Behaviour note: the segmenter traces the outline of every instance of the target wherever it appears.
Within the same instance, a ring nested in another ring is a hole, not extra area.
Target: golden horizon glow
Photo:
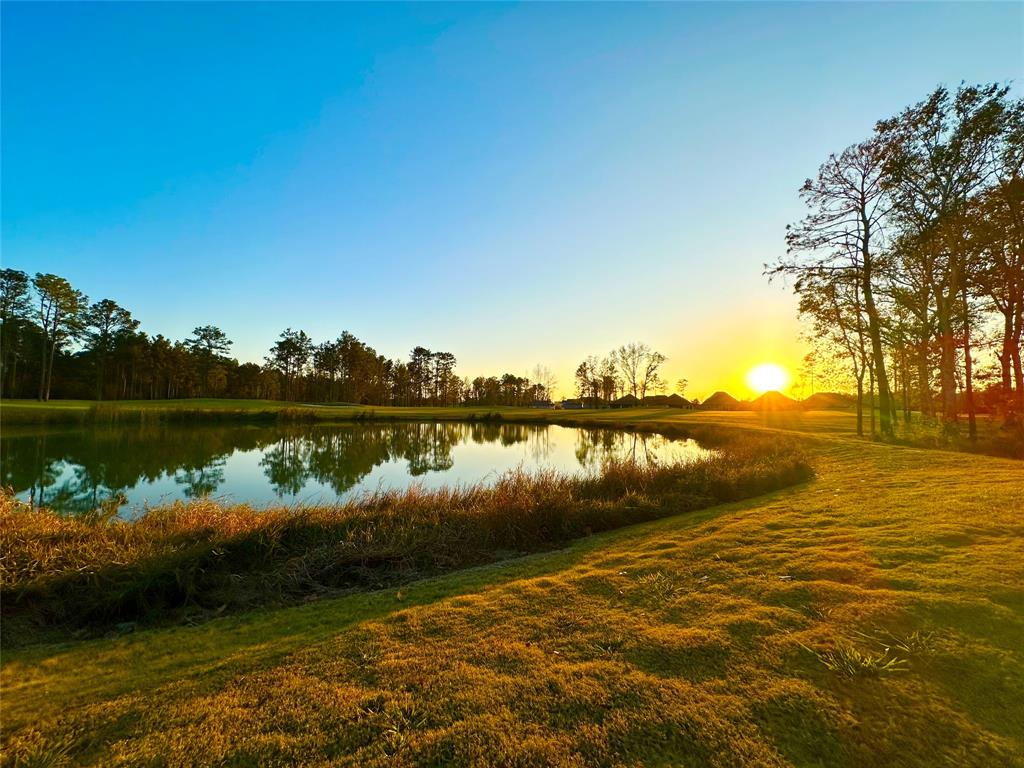
[[[750,370],[746,377],[747,386],[754,392],[759,395],[769,391],[782,391],[789,381],[789,375],[783,367],[774,363],[763,363]]]

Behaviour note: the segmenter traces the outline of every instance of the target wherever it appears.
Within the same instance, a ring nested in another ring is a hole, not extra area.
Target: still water
[[[257,505],[334,502],[383,488],[403,488],[416,483],[424,487],[487,482],[509,470],[550,468],[569,473],[594,470],[610,457],[657,463],[693,460],[708,454],[693,440],[671,440],[661,436],[555,426],[473,423],[401,423],[288,426],[152,425],[65,429],[6,429],[0,440],[0,473],[3,485],[12,487],[20,499],[68,513],[93,509],[104,500],[121,495],[120,514],[130,518],[149,506],[207,496],[220,500]]]

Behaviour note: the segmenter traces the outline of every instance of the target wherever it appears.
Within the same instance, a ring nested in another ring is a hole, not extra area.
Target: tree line
[[[463,443],[534,444],[542,454],[545,450],[543,426],[482,421],[389,423],[356,430],[307,430],[302,428],[238,426],[225,425],[215,430],[180,430],[152,424],[70,431],[48,437],[48,457],[41,462],[34,435],[4,435],[1,443],[4,458],[0,482],[18,493],[27,491],[31,504],[67,512],[87,512],[97,509],[103,501],[123,494],[156,478],[171,477],[187,499],[215,494],[225,481],[226,459],[236,452],[259,451],[259,468],[277,495],[299,495],[310,480],[330,487],[341,496],[364,480],[376,468],[388,462],[404,461],[411,477],[452,468],[454,448]],[[596,431],[577,434],[576,456],[584,467],[600,466],[625,435]],[[74,472],[61,472],[63,465],[74,466]]]
[[[1011,98],[1008,85],[961,85],[954,90],[939,86],[924,99],[890,118],[878,121],[872,136],[829,157],[799,191],[809,210],[803,219],[787,228],[787,256],[764,268],[767,275],[791,278],[814,345],[811,365],[840,365],[862,405],[866,392],[878,411],[878,431],[889,436],[901,417],[909,422],[912,409],[952,430],[966,413],[970,439],[975,439],[979,384],[983,387],[986,404],[1003,415],[1006,424],[1019,428],[1024,411],[1024,372],[1021,361],[1024,320],[1024,100]],[[875,433],[875,407],[871,407],[871,431]],[[859,414],[858,433],[865,431]]]
[[[61,276],[4,269],[0,271],[0,394],[4,397],[86,399],[157,399],[217,397],[407,406],[498,405],[526,405],[551,399],[557,381],[546,367],[537,365],[532,378],[512,374],[464,379],[455,374],[455,354],[415,346],[407,360],[389,359],[345,330],[335,339],[316,343],[304,330],[285,329],[271,346],[263,363],[240,363],[229,354],[234,342],[216,325],[197,326],[187,339],[174,341],[160,334],[151,336],[142,331],[130,311],[108,298],[93,303]]]
[[[575,372],[576,387],[579,397],[594,402],[609,403],[628,394],[641,401],[648,395],[662,393],[666,386],[659,372],[667,357],[643,343],[636,342],[621,346],[602,357],[591,355],[579,364]],[[684,380],[680,380],[679,386],[685,388]]]

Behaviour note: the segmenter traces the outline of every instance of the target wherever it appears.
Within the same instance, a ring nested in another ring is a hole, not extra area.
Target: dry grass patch
[[[827,437],[808,442],[819,477],[811,483],[774,494],[585,539],[561,551],[409,584],[399,600],[395,590],[343,597],[300,607],[223,618],[200,626],[151,630],[124,638],[7,653],[4,666],[4,753],[8,763],[62,752],[80,764],[420,766],[888,766],[1024,766],[1024,541],[1019,510],[1024,509],[1024,466],[1010,461],[867,444]],[[906,660],[905,671],[846,674],[825,665],[814,654],[848,645],[867,655],[888,652]]]
[[[731,435],[723,439],[718,453],[694,462],[657,466],[612,461],[595,473],[576,475],[509,473],[492,484],[429,490],[382,491],[342,505],[258,510],[243,505],[227,507],[205,499],[151,510],[129,522],[101,510],[82,518],[34,510],[10,497],[0,499],[0,583],[5,639],[25,641],[38,628],[78,630],[124,622],[174,620],[189,612],[195,617],[261,604],[288,602],[345,588],[382,586],[518,554],[560,547],[574,538],[755,495],[806,480],[813,472],[794,443]]]

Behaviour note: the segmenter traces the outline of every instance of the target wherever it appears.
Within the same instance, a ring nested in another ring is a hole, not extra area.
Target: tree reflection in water
[[[560,455],[563,465],[575,455],[576,467],[595,468],[614,456],[652,462],[668,441],[657,435],[634,435],[608,430],[572,430],[538,425],[468,422],[321,425],[282,427],[203,425],[139,425],[71,430],[9,429],[0,438],[0,479],[26,501],[71,513],[94,509],[106,500],[133,491],[137,501],[164,501],[170,498],[188,499],[224,493],[237,501],[269,502],[268,489],[278,498],[298,497],[305,489],[330,490],[340,496],[356,487],[381,465],[396,465],[410,478],[451,471],[455,465],[454,450],[460,446],[520,446],[517,452],[504,460],[545,466],[555,450],[554,431],[576,432]],[[474,472],[492,453],[467,464]],[[480,475],[451,479],[478,481],[487,470]]]
[[[214,458],[206,465],[199,467],[188,467],[178,470],[174,475],[175,481],[182,486],[184,495],[188,498],[200,498],[212,495],[225,480],[224,471],[226,460],[222,458]]]
[[[687,454],[694,455],[694,445],[688,441],[675,441],[660,434],[627,432],[619,430],[593,430],[577,430],[575,454],[580,466],[589,469],[599,468],[611,459],[641,462],[643,465],[676,458],[678,453],[672,450],[675,445],[685,446]],[[701,450],[697,448],[697,455],[703,454]]]

